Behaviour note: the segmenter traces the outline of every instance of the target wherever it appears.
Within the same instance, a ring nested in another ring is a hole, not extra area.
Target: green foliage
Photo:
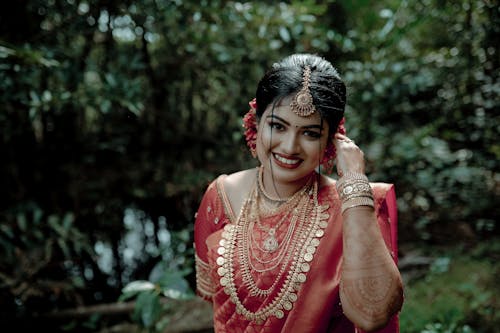
[[[372,179],[395,182],[398,194],[401,219],[400,230],[401,241],[414,240],[415,231],[419,240],[447,242],[450,227],[462,225],[473,231],[468,235],[457,235],[466,238],[471,234],[486,235],[495,230],[495,221],[499,218],[496,204],[498,197],[498,137],[499,121],[497,96],[500,88],[498,68],[498,42],[490,35],[498,30],[499,17],[492,4],[478,1],[441,2],[437,1],[417,2],[402,1],[380,9],[378,24],[357,20],[358,27],[349,34],[354,46],[350,51],[352,58],[345,63],[344,76],[351,86],[351,114],[346,126],[366,151]]]
[[[36,298],[42,303],[45,294],[53,294],[65,300],[69,300],[79,294],[84,287],[84,283],[80,275],[81,271],[76,262],[72,262],[73,258],[92,254],[91,243],[87,236],[74,227],[74,214],[69,212],[62,215],[52,214],[48,215],[36,204],[31,203],[24,206],[19,206],[1,216],[4,221],[12,221],[12,223],[4,223],[0,225],[0,245],[2,249],[2,271],[0,275],[0,284],[1,288],[8,291],[17,298],[19,303],[24,304]]]
[[[142,327],[148,330],[148,332],[162,332],[168,324],[168,316],[174,309],[169,301],[173,299],[180,299],[184,300],[189,299],[194,296],[185,277],[190,271],[176,271],[164,271],[161,276],[155,283],[148,281],[134,281],[127,284],[123,290],[119,300],[123,301],[128,299],[135,298],[135,307],[132,319]]]
[[[190,237],[192,231],[188,229],[170,233],[171,236],[170,241],[165,247],[159,249],[160,259],[152,269],[147,280],[137,280],[129,282],[122,290],[118,300],[123,301],[131,299],[135,299],[134,312],[131,319],[142,328],[150,332],[163,332],[166,326],[169,322],[169,317],[175,309],[170,300],[188,300],[194,297],[194,293],[186,277],[192,273],[193,261],[194,253],[192,248],[187,248],[186,245]]]
[[[424,278],[408,282],[405,287],[405,301],[400,318],[400,324],[403,331],[409,333],[487,333],[496,331],[500,322],[499,309],[500,305],[497,299],[499,291],[495,278],[499,274],[497,264],[484,255],[488,252],[490,256],[499,252],[491,247],[495,242],[485,245],[482,257],[450,251],[452,256],[438,258],[431,267],[430,271]]]

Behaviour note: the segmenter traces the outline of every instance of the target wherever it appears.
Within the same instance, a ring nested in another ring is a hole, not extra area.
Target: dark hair
[[[313,103],[316,109],[324,120],[329,124],[330,131],[335,131],[343,116],[346,102],[346,88],[337,71],[330,62],[319,56],[311,54],[293,54],[274,64],[270,70],[263,76],[258,85],[256,95],[257,107],[256,114],[259,120],[270,103],[274,104],[285,97],[297,93],[302,87],[304,67],[309,66],[311,71],[309,90],[313,98]]]

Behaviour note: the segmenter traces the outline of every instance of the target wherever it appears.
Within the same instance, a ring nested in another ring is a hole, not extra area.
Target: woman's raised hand
[[[337,154],[336,159],[336,164],[337,172],[340,177],[347,172],[361,173],[364,174],[365,172],[365,167],[364,154],[362,150],[355,144],[355,142],[344,135],[336,132],[334,142]]]

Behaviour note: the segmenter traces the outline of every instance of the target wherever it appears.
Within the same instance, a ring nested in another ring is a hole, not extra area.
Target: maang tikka
[[[300,91],[296,94],[291,103],[290,106],[293,112],[302,117],[307,117],[311,115],[316,111],[313,103],[313,99],[311,94],[309,90],[311,69],[307,65],[304,70],[303,77],[302,87]]]

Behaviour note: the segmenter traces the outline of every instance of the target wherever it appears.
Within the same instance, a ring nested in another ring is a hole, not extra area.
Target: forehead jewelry
[[[291,103],[290,106],[293,112],[302,117],[307,117],[311,115],[316,111],[313,103],[313,99],[309,89],[310,78],[311,70],[309,66],[306,66],[304,70],[303,77],[302,87],[300,91],[296,94]]]

